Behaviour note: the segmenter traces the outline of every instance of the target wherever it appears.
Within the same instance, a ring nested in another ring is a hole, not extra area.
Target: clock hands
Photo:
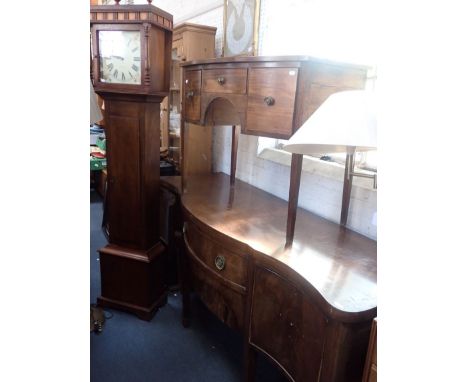
[[[112,58],[116,58],[120,60],[124,61],[124,57],[119,56],[115,55],[111,55],[110,57]]]

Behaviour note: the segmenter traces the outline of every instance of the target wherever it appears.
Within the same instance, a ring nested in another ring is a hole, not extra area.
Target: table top
[[[377,268],[377,245],[375,241],[314,214],[299,208],[297,212],[296,230],[292,247],[285,248],[286,227],[288,206],[287,202],[237,179],[234,187],[230,187],[229,176],[221,173],[193,176],[188,179],[186,192],[182,196],[182,206],[199,221],[222,234],[247,245],[255,251],[270,257],[282,263],[300,275],[318,291],[333,310],[346,314],[368,311],[371,317],[376,316],[377,296],[376,290]]]

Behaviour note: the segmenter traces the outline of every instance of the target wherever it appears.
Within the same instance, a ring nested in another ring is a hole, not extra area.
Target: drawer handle
[[[186,97],[189,99],[193,97],[194,97],[194,91],[189,91],[186,93]]]
[[[274,105],[275,101],[274,97],[268,96],[264,98],[264,101],[267,106],[270,106]]]
[[[216,268],[220,271],[224,269],[225,267],[225,257],[221,255],[217,255],[215,259],[215,264]]]
[[[224,83],[226,82],[225,77],[218,77],[217,80],[218,84],[222,85],[226,84]]]

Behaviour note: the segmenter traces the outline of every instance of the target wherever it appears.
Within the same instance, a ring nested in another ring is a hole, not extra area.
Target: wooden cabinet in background
[[[165,159],[176,166],[176,170],[179,171],[181,154],[180,119],[182,104],[181,92],[182,86],[182,72],[180,67],[180,63],[191,60],[210,58],[215,58],[215,36],[217,28],[208,26],[189,23],[184,23],[174,27],[173,33],[172,50],[172,60],[170,86],[170,91],[169,95],[162,104],[161,121],[161,148],[165,150],[167,147],[167,154]],[[211,130],[207,131],[205,130],[198,130],[198,135],[205,134],[201,139],[197,134],[196,130],[192,138],[194,142],[200,141],[204,141],[204,136],[211,134]],[[208,150],[203,146],[204,154],[208,156]],[[211,158],[211,150],[210,150],[208,159]],[[194,164],[194,168],[197,169],[197,164]]]

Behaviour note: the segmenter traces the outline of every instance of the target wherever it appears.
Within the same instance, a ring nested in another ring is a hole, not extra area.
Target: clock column
[[[105,108],[108,184],[105,203],[105,211],[109,244],[100,250],[101,284],[101,295],[98,299],[99,305],[129,311],[148,321],[167,300],[167,289],[164,280],[166,250],[159,236],[159,191],[160,103],[168,93],[172,31],[172,16],[152,5],[91,6],[91,31],[93,54],[93,80],[96,92],[104,99]],[[103,74],[101,59],[105,56],[99,49],[99,33],[106,31],[139,31],[141,47],[141,71],[136,84],[132,84],[119,76],[110,82]]]

